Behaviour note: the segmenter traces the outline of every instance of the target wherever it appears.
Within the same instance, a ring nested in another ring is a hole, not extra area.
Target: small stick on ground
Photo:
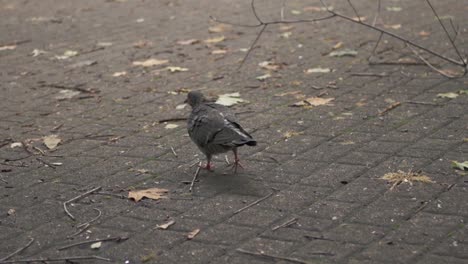
[[[67,249],[73,247],[82,245],[91,244],[99,242],[111,241],[115,241],[119,242],[124,241],[128,239],[128,237],[122,237],[118,236],[120,237],[114,237],[102,239],[98,239],[87,241],[78,242],[73,244],[68,245],[58,248],[59,251]]]
[[[95,218],[94,218],[89,221],[79,225],[76,226],[79,228],[80,228],[84,226],[88,225],[96,221],[101,217],[102,213],[99,209],[95,208],[92,208],[99,213],[98,214]]]
[[[351,76],[355,76],[370,77],[384,77],[389,76],[385,73],[368,73],[364,72],[360,73],[361,72],[354,72],[356,73],[351,73]]]
[[[430,102],[414,101],[405,101],[405,103],[414,104],[429,105],[440,106],[441,104],[434,103]]]
[[[227,165],[230,165],[230,163],[227,155],[225,155],[225,161]]]
[[[24,259],[14,260],[0,261],[0,264],[15,263],[19,263],[40,262],[44,262],[42,263],[51,262],[55,262],[62,261],[69,262],[75,260],[84,260],[93,259],[106,261],[110,262],[111,260],[112,259],[92,255],[94,256],[73,256],[69,257],[53,258],[40,258]]]
[[[177,121],[184,121],[188,119],[185,117],[175,117],[177,118],[173,118],[163,119],[158,121],[159,124],[167,122],[171,122],[172,120],[172,122]]]
[[[1,262],[5,261],[16,255],[20,253],[29,247],[35,240],[34,238],[31,238],[29,242],[24,246],[23,247],[18,249],[12,253],[8,255],[7,256],[0,259],[0,263]]]
[[[308,264],[311,262],[310,261],[298,259],[297,258],[283,257],[284,256],[271,255],[263,253],[247,251],[242,249],[237,249],[235,250],[241,253],[251,255],[264,257],[269,258],[275,260],[283,260],[294,263],[304,264]],[[310,253],[308,254],[315,255],[332,256],[335,254],[323,252],[317,252],[315,253]]]
[[[377,114],[380,116],[382,116],[387,113],[387,112],[392,110],[401,105],[401,102],[395,102],[385,109]]]
[[[173,147],[172,146],[170,147],[172,152],[177,159],[178,157],[178,156]]]
[[[68,211],[67,204],[71,203],[84,197],[98,191],[102,189],[102,187],[100,186],[98,187],[97,187],[84,193],[77,196],[63,203],[63,206],[64,210],[69,217],[73,220],[76,220],[74,216]]]
[[[43,164],[47,167],[49,167],[53,169],[56,169],[57,166],[41,159],[40,158],[36,158],[36,160]]]
[[[276,190],[273,190],[272,192],[264,197],[261,198],[255,201],[240,209],[234,212],[233,215],[235,215],[255,205],[267,199],[272,196],[272,195],[276,193]]]
[[[195,183],[195,181],[196,181],[201,169],[202,162],[199,162],[197,169],[193,178],[190,185],[189,192],[192,192],[193,187]]]
[[[272,228],[271,230],[274,231],[280,228],[289,226],[297,222],[298,220],[297,218],[293,218],[287,221],[282,224],[279,225]]]

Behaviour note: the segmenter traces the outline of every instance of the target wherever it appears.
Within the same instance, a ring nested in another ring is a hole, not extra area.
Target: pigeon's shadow
[[[219,192],[243,195],[249,195],[256,196],[261,195],[267,191],[272,189],[263,183],[256,175],[251,173],[242,171],[242,169],[236,173],[228,168],[224,169],[222,168],[218,168],[211,172],[207,171],[201,172],[198,178],[200,180],[197,184],[199,188],[199,192],[210,190]]]

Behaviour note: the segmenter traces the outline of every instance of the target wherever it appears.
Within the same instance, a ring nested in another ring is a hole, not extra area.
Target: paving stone
[[[240,245],[239,249],[246,251],[265,254],[270,255],[281,255],[285,254],[298,245],[294,242],[289,241],[273,240],[262,238],[255,238],[245,242]]]
[[[316,217],[335,221],[340,220],[357,210],[360,204],[356,203],[327,200],[326,199],[315,202],[299,213],[302,215]]]
[[[324,259],[336,262],[346,257],[356,251],[360,250],[361,248],[359,245],[334,241],[322,240],[316,240],[310,242],[303,247],[296,250],[290,255],[301,259],[309,260],[313,261],[315,259]]]
[[[329,231],[324,233],[324,238],[334,241],[338,241],[350,243],[363,245],[368,244],[381,238],[385,235],[388,229],[378,226],[367,225],[348,223],[344,223]]]
[[[168,263],[164,261],[166,258],[171,260],[175,262],[196,263],[206,263],[217,256],[222,255],[225,251],[224,247],[214,245],[210,245],[208,248],[205,244],[195,242],[187,241],[178,246],[170,251],[164,252],[162,255],[162,259],[164,262],[159,263]]]
[[[421,254],[424,249],[423,246],[412,245],[400,243],[382,243],[376,242],[369,247],[365,249],[362,253],[360,253],[355,257],[362,257],[372,259],[372,261],[376,261],[398,263],[408,263],[419,254]]]
[[[213,244],[219,244],[228,246],[237,244],[241,241],[246,239],[260,232],[260,229],[252,227],[241,226],[230,224],[221,223],[203,230],[194,238],[194,241],[207,242]]]
[[[307,177],[302,179],[300,182],[305,184],[309,184],[315,186],[322,186],[335,188],[341,186],[348,184],[350,182],[366,169],[365,167],[360,165],[342,164],[338,164],[334,163],[329,165],[318,170],[311,175]]]

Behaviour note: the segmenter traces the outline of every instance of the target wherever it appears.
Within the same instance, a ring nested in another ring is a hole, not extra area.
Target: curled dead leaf
[[[292,105],[290,106],[299,107],[315,106],[328,105],[332,105],[329,103],[335,99],[333,98],[327,98],[315,97],[312,97],[305,99],[295,103]]]
[[[221,42],[225,40],[225,37],[224,36],[221,36],[217,37],[211,38],[204,40],[205,43],[210,44],[217,43]]]
[[[43,142],[46,146],[48,149],[52,149],[56,148],[61,141],[61,139],[56,135],[51,135],[43,137]]]
[[[195,39],[189,39],[185,40],[180,40],[176,42],[179,45],[193,45],[200,42],[199,40]]]
[[[146,197],[147,198],[154,200],[158,200],[163,198],[167,198],[166,195],[168,191],[167,189],[155,188],[151,188],[149,189],[141,190],[129,191],[128,196],[129,200],[130,199],[136,200],[134,201],[137,202]]]
[[[135,61],[132,63],[134,66],[151,67],[153,66],[165,64],[169,62],[169,60],[150,59],[149,59],[148,60],[142,61]]]

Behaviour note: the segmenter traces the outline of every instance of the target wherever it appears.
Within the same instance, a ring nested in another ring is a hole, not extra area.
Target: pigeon
[[[225,106],[210,102],[207,102],[202,93],[198,91],[190,91],[186,101],[191,106],[192,111],[188,119],[187,127],[190,138],[206,156],[208,162],[202,168],[212,171],[213,166],[211,159],[213,155],[227,152],[232,150],[234,154],[234,162],[233,167],[236,173],[238,167],[243,168],[237,153],[237,148],[244,145],[252,146],[256,146],[257,142],[239,125],[233,113]]]

